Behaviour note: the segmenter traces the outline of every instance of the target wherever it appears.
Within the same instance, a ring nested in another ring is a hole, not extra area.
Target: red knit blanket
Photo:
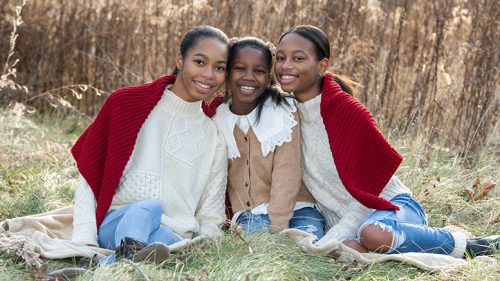
[[[147,84],[125,87],[114,91],[107,99],[96,118],[83,133],[76,142],[71,150],[79,171],[85,179],[92,190],[97,202],[96,211],[97,226],[100,225],[111,204],[115,192],[125,167],[132,153],[139,131],[149,114],[159,101],[167,85],[175,83],[175,75],[167,75]]]
[[[378,196],[393,175],[402,161],[402,157],[387,141],[379,130],[373,117],[367,108],[348,94],[342,91],[341,87],[333,79],[333,74],[327,72],[324,79],[320,109],[329,140],[330,146],[337,171],[343,184],[351,195],[361,203],[367,207],[375,209],[387,209],[398,210],[399,207]]]

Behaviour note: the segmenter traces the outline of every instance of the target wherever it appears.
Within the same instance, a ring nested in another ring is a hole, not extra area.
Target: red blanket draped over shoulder
[[[101,224],[110,206],[124,169],[132,154],[139,131],[148,116],[161,98],[167,86],[175,82],[175,75],[165,75],[150,83],[126,87],[114,91],[107,99],[96,118],[83,133],[76,142],[71,150],[79,171],[85,179],[92,190],[96,200],[96,215],[97,227]],[[214,116],[216,106],[221,102],[217,98],[214,103],[209,105],[203,104],[203,109],[208,116]]]
[[[149,114],[159,101],[164,92],[166,86],[175,82],[175,75],[165,75],[150,83],[126,87],[114,91],[107,99],[96,118],[83,133],[76,142],[71,150],[79,171],[85,179],[92,190],[96,200],[96,215],[97,225],[100,225],[111,204],[115,192],[125,167],[132,153],[139,131]]]
[[[320,110],[327,133],[335,165],[343,184],[349,193],[362,204],[370,208],[382,210],[398,210],[399,207],[380,197],[378,197],[399,166],[402,161],[402,157],[387,141],[380,131],[372,115],[367,108],[347,93],[343,92],[339,84],[334,81],[332,73],[326,72],[324,79],[320,106]]]

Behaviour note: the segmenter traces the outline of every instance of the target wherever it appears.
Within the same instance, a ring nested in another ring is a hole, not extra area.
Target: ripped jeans
[[[357,235],[358,241],[362,230],[367,224],[374,224],[393,233],[393,239],[391,247],[387,254],[415,252],[442,254],[448,255],[453,252],[455,245],[455,241],[451,233],[441,228],[437,228],[429,227],[427,221],[427,215],[418,201],[408,194],[399,194],[390,200],[390,202],[400,207],[400,210],[374,210],[363,223]]]
[[[289,228],[293,228],[303,230],[316,236],[318,240],[324,236],[325,221],[322,215],[316,208],[309,207],[305,207],[294,211],[293,217],[289,220]],[[251,234],[270,226],[269,216],[266,214],[255,215],[250,211],[246,211],[241,213],[236,222],[242,226],[247,234]]]

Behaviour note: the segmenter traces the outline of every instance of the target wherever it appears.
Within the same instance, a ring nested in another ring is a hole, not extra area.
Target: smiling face
[[[250,46],[247,46],[240,49],[235,52],[234,57],[231,62],[229,74],[229,87],[232,93],[232,112],[239,115],[245,115],[250,113],[257,105],[257,100],[264,92],[270,81],[270,70],[267,63],[266,56],[263,51]]]
[[[289,33],[282,38],[277,48],[275,71],[277,79],[280,84],[282,89],[287,92],[293,92],[296,98],[302,102],[310,99],[320,94],[321,90],[321,79],[328,66],[329,61],[326,58],[318,60],[315,47],[313,43],[307,39],[295,33]]]
[[[188,102],[192,102],[209,99],[219,88],[224,82],[226,75],[227,54],[228,52],[227,45],[215,38],[201,38],[187,51],[185,57],[178,53],[176,61],[176,65],[179,70],[178,76],[171,90],[179,97]]]

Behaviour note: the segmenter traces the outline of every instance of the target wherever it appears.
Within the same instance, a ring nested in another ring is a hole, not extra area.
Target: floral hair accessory
[[[277,49],[272,42],[268,41],[267,40],[266,45],[269,49],[271,52],[272,56],[275,56],[277,51]]]
[[[239,41],[239,38],[237,37],[233,37],[228,39],[228,43],[229,47],[232,47],[235,43]]]

